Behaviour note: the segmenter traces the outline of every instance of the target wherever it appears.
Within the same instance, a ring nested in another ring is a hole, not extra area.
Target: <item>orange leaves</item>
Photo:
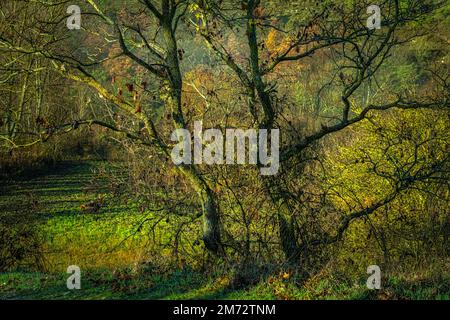
[[[268,35],[265,44],[266,48],[270,51],[274,51],[276,49],[277,43],[277,33],[275,30],[271,30]]]
[[[135,104],[136,108],[136,113],[141,113],[142,111],[142,107],[140,99],[137,98],[139,97],[137,91],[135,91],[133,95],[133,100]]]
[[[141,105],[142,96],[148,85],[146,81],[142,81],[140,87],[134,83],[126,83],[122,85],[117,81],[117,77],[113,76],[111,81],[113,85],[118,85],[119,87],[117,93],[117,97],[119,101],[123,102],[131,100],[135,106],[135,113],[142,113],[142,103]]]
[[[280,33],[275,30],[271,30],[268,35],[265,43],[265,47],[266,47],[271,58],[278,56],[285,53],[289,48],[291,44],[291,39],[288,37],[282,39]]]
[[[264,18],[264,9],[262,7],[258,7],[254,9],[253,14],[254,18],[256,19],[260,19]]]
[[[143,112],[142,111],[142,107],[139,102],[136,107],[136,111],[134,112],[139,113]]]
[[[281,272],[276,276],[270,276],[268,279],[268,283],[274,295],[277,299],[284,300],[289,300],[292,298],[291,295],[291,291],[289,285],[289,280],[292,275],[292,271],[287,271],[289,272]]]

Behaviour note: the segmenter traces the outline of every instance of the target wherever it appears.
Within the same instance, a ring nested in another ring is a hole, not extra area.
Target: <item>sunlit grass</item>
[[[0,204],[5,208],[21,205],[26,197],[33,198],[38,205],[37,213],[43,217],[39,229],[43,237],[44,255],[47,271],[52,272],[62,272],[70,265],[77,265],[82,268],[121,267],[133,264],[137,259],[142,249],[142,241],[138,241],[145,230],[136,233],[136,227],[148,213],[141,214],[133,203],[127,204],[108,203],[96,214],[83,213],[80,206],[94,200],[99,194],[95,192],[85,192],[85,189],[95,177],[93,170],[99,165],[94,162],[74,164],[67,164],[62,169],[60,174],[51,174],[13,181],[6,189],[8,191],[0,196]]]
[[[38,272],[26,269],[8,273],[0,273],[0,299],[229,299],[233,300],[274,299],[304,300],[317,299],[449,299],[449,287],[450,279],[428,274],[418,275],[410,278],[391,276],[385,280],[385,288],[380,292],[369,291],[365,286],[365,278],[347,282],[329,275],[312,277],[307,282],[300,282],[283,273],[271,275],[261,275],[256,283],[242,287],[233,287],[233,274],[225,272],[204,272],[183,267],[162,272],[150,269],[138,270],[136,264],[147,251],[148,242],[142,241],[149,237],[145,228],[137,231],[137,227],[150,213],[141,213],[135,203],[110,202],[96,214],[84,213],[79,206],[95,199],[104,189],[86,192],[86,188],[95,177],[94,170],[100,164],[93,162],[68,164],[54,173],[11,181],[0,196],[0,205],[3,210],[23,205],[34,199],[40,219],[39,229],[44,245],[45,270]],[[82,289],[71,291],[66,288],[67,270],[68,265],[78,265],[82,271]]]

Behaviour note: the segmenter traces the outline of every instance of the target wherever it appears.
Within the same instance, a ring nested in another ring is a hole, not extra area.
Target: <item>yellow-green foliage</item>
[[[385,265],[390,268],[398,268],[400,262],[403,269],[414,267],[418,268],[432,262],[427,258],[439,256],[445,261],[448,197],[448,188],[439,187],[434,182],[447,180],[448,170],[448,157],[449,123],[442,114],[419,111],[397,111],[382,114],[374,114],[371,118],[360,125],[344,132],[340,138],[347,140],[344,145],[338,143],[326,157],[327,177],[326,181],[334,206],[343,212],[355,212],[372,206],[393,195],[397,195],[394,199],[368,216],[352,223],[339,247],[338,260],[349,271],[362,272],[370,264]]]

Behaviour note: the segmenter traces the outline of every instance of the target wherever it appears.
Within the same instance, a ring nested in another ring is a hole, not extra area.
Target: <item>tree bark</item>
[[[212,253],[216,255],[221,255],[223,251],[222,249],[220,231],[220,219],[219,208],[217,203],[215,194],[208,188],[205,190],[203,190],[202,200],[203,208],[203,240],[206,248]]]
[[[216,195],[205,180],[202,177],[198,169],[195,165],[191,165],[180,168],[183,173],[189,178],[200,197],[202,203],[203,235],[203,239],[206,249],[214,255],[220,255],[223,253],[220,234],[220,219],[219,208]],[[163,36],[165,40],[167,53],[166,62],[171,88],[171,100],[169,104],[172,109],[173,118],[175,127],[180,128],[186,128],[186,123],[182,108],[182,91],[183,81],[179,63],[179,54],[175,34],[172,28],[173,18],[168,1],[162,1],[163,16],[161,17]]]

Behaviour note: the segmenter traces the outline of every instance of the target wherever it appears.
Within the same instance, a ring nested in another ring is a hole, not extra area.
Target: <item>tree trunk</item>
[[[214,193],[208,188],[202,192],[203,216],[203,239],[205,246],[207,250],[216,255],[222,254],[222,250],[220,232],[220,221],[219,208]]]
[[[296,237],[292,221],[288,221],[283,215],[282,213],[278,213],[278,224],[282,249],[285,256],[286,261],[289,263],[295,263],[299,262],[300,258],[300,250],[298,246]]]
[[[301,251],[297,241],[297,237],[295,231],[293,219],[290,216],[290,212],[288,206],[284,202],[282,196],[281,197],[282,192],[274,177],[263,177],[264,186],[272,202],[277,209],[278,228],[281,246],[283,252],[288,263],[298,263],[300,260],[300,255]]]
[[[175,34],[172,28],[174,16],[171,15],[170,5],[168,1],[162,1],[162,8],[163,14],[161,19],[163,36],[165,40],[167,53],[166,59],[165,63],[169,72],[169,77],[171,85],[171,101],[167,104],[171,107],[175,128],[186,128],[186,123],[182,108],[182,88],[183,84],[179,61],[179,53]],[[178,168],[191,180],[192,184],[201,198],[203,214],[203,239],[206,249],[214,255],[221,255],[223,252],[220,237],[220,222],[219,207],[217,201],[216,196],[195,165],[191,165]]]
[[[221,226],[219,205],[218,204],[216,195],[205,180],[202,177],[195,166],[184,165],[177,167],[190,182],[201,199],[202,209],[203,231],[203,239],[206,249],[211,253],[215,255],[223,255],[223,250],[221,240],[220,230]]]

